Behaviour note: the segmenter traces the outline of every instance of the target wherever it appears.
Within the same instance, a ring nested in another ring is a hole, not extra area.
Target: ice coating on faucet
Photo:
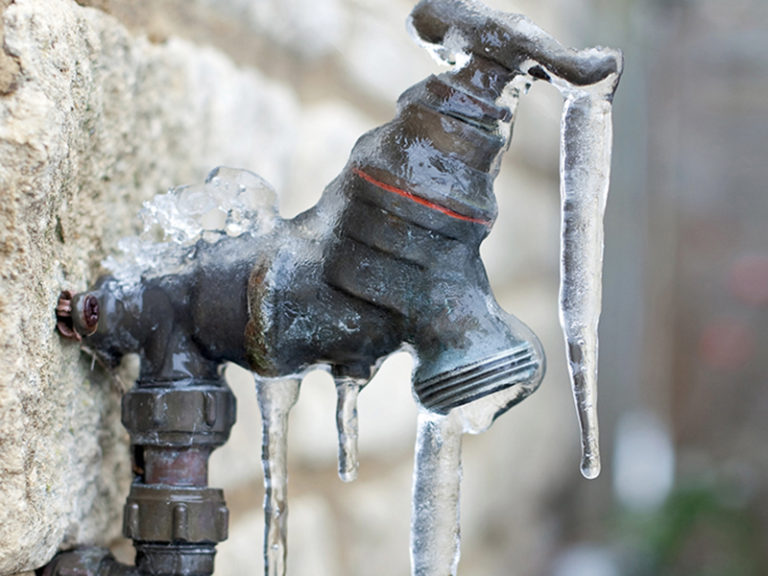
[[[596,404],[597,398],[597,328],[600,312],[603,236],[602,221],[608,187],[611,143],[611,103],[622,69],[621,52],[607,48],[570,49],[563,46],[524,16],[494,11],[473,0],[422,0],[412,13],[408,26],[419,41],[446,63],[454,63],[458,52],[479,55],[510,71],[515,71],[528,81],[543,80],[554,84],[566,98],[561,129],[561,181],[562,215],[560,317],[565,337],[570,376],[581,432],[582,454],[581,472],[588,478],[597,477],[600,469]]]
[[[573,86],[590,86],[598,83],[608,76],[620,73],[621,61],[615,57],[615,51],[599,49],[575,50],[565,47],[523,15],[494,10],[475,0],[423,0],[413,9],[409,22],[409,28],[420,42],[443,62],[451,64],[457,51],[480,56],[496,63],[508,70],[530,75],[535,78],[548,81],[554,76]]]
[[[269,380],[255,376],[257,396],[262,419],[262,463],[264,474],[264,515],[265,519],[264,540],[264,576],[285,576],[286,570],[287,538],[287,515],[288,511],[287,494],[287,438],[289,413],[299,397],[300,379],[292,378]]]

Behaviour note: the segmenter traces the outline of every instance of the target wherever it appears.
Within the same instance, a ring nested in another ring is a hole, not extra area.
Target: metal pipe
[[[199,356],[188,331],[188,319],[176,314],[172,293],[178,285],[174,282],[147,283],[138,294],[119,298],[109,289],[115,285],[104,279],[93,293],[75,296],[63,292],[58,307],[60,323],[79,333],[84,322],[61,313],[88,309],[96,318],[102,336],[92,329],[89,337],[98,343],[104,360],[113,365],[132,345],[142,352],[141,378],[122,398],[122,422],[130,434],[134,478],[124,510],[123,534],[133,540],[136,553],[136,567],[122,566],[104,551],[88,548],[60,554],[45,570],[46,576],[86,575],[91,576],[145,575],[162,576],[207,576],[213,573],[215,544],[228,538],[228,514],[222,491],[208,487],[208,460],[212,451],[226,442],[235,419],[236,399],[217,372],[218,363]]]

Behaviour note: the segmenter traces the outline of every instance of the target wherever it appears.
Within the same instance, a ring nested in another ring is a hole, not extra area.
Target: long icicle
[[[582,451],[581,472],[587,478],[596,478],[600,472],[599,434],[597,412],[598,325],[601,308],[603,247],[603,222],[609,179],[612,133],[611,100],[596,92],[575,91],[566,95],[561,127],[561,156],[560,160],[562,215],[561,246],[560,319],[563,330],[574,398],[580,425]]]
[[[462,425],[456,410],[444,415],[432,413],[422,409],[419,414],[415,456],[412,507],[411,534],[411,562],[412,576],[456,576],[460,552],[460,498]]]
[[[264,475],[265,496],[263,505],[265,522],[264,533],[264,550],[265,576],[285,576],[286,572],[287,505],[287,438],[289,413],[299,397],[300,379],[294,378],[275,380],[266,380],[255,376],[257,396],[262,418],[262,463]]]

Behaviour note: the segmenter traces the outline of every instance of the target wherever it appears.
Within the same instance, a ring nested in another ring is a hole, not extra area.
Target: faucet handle
[[[408,26],[420,41],[432,47],[440,58],[450,63],[459,61],[458,55],[470,56],[474,54],[495,62],[509,70],[551,82],[559,87],[583,87],[601,84],[608,80],[604,95],[612,95],[621,73],[623,60],[621,51],[609,48],[591,48],[579,51],[566,48],[523,15],[506,13],[490,9],[476,0],[422,0],[411,13]]]

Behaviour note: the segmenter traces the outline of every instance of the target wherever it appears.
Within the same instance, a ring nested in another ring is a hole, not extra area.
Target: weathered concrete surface
[[[219,164],[248,166],[280,184],[291,140],[295,104],[290,94],[250,72],[240,71],[215,52],[176,40],[157,45],[128,33],[114,18],[67,0],[17,0],[3,12],[4,50],[0,59],[0,247],[0,527],[0,575],[36,568],[48,560],[60,544],[107,542],[119,532],[122,501],[127,490],[129,461],[118,414],[119,396],[101,369],[92,367],[75,344],[63,341],[55,331],[54,307],[61,287],[83,289],[117,239],[133,231],[138,203],[174,184],[201,180],[208,169]]]

